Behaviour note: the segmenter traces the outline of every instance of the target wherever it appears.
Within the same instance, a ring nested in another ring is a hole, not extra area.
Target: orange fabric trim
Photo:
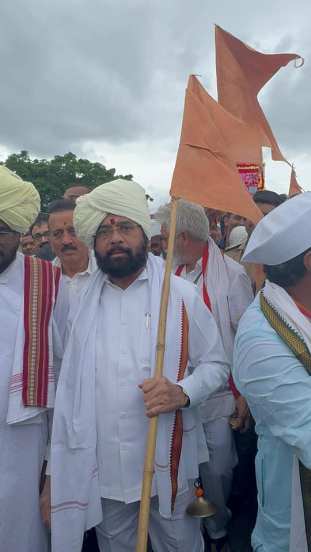
[[[311,311],[306,308],[305,306],[300,303],[296,301],[295,300],[296,305],[303,315],[304,314],[307,318],[311,319]]]
[[[183,421],[182,410],[176,410],[171,443],[170,462],[170,471],[172,492],[171,501],[171,511],[173,513],[178,490],[178,472],[182,447],[183,433]],[[189,354],[188,335],[189,337],[189,321],[184,302],[182,308],[181,350],[180,353],[179,368],[177,378],[177,382],[182,380],[185,374],[188,362]]]

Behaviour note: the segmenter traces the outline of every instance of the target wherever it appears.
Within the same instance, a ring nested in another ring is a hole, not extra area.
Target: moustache
[[[69,245],[64,245],[61,250],[62,252],[71,251],[77,251],[77,248],[73,246]]]
[[[107,256],[111,256],[115,253],[124,253],[128,255],[130,254],[130,250],[127,248],[113,247],[108,251]]]

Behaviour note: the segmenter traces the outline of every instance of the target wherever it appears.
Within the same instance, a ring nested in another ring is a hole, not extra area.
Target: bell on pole
[[[204,491],[202,487],[201,481],[199,478],[195,481],[194,485],[196,489],[195,494],[196,497],[194,501],[189,504],[185,512],[190,516],[194,518],[208,518],[213,516],[216,514],[217,510],[216,506],[208,500],[204,498]]]

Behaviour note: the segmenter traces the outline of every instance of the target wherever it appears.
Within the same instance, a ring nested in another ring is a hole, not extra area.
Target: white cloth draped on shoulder
[[[284,289],[273,283],[267,281],[263,291],[264,296],[269,304],[273,307],[287,324],[300,335],[306,345],[311,353],[311,322],[302,314],[293,300]],[[292,479],[291,527],[290,532],[290,552],[308,552],[304,520],[302,496],[300,480],[298,458],[294,456]]]
[[[73,326],[63,361],[56,398],[51,453],[52,497],[52,552],[80,552],[83,534],[86,529],[100,523],[102,515],[96,454],[95,361],[97,315],[103,282],[103,274],[99,270],[91,276],[89,285],[83,295]],[[192,285],[172,275],[167,322],[167,338],[164,365],[164,375],[176,383],[180,356],[182,323],[182,306],[184,302],[189,319],[190,348],[195,349],[195,340],[191,334],[200,333],[197,329],[210,325],[209,338],[210,342],[209,357],[198,367],[202,380],[188,374],[186,378],[190,396],[195,389],[195,405],[227,381],[229,371],[214,322]],[[183,443],[178,476],[179,493],[187,489],[189,480],[196,478],[198,474],[198,464],[208,458],[202,428],[198,421],[196,408],[183,410]],[[171,517],[170,440],[173,430],[175,412],[159,416],[155,469],[156,491],[158,495],[160,512],[164,517]],[[164,270],[162,261],[150,254],[147,266],[151,306],[151,337],[150,358],[151,374],[154,371],[159,311]],[[197,351],[193,350],[192,355],[195,361]]]
[[[225,350],[230,362],[232,362],[232,358],[235,333],[231,323],[228,298],[229,294],[230,284],[228,270],[224,257],[220,250],[211,237],[208,241],[209,254],[207,274],[207,288],[211,301],[213,314],[217,323]]]
[[[212,307],[212,312],[216,322],[226,354],[231,366],[232,362],[235,330],[231,319],[230,304],[230,287],[232,283],[233,276],[230,272],[228,265],[224,256],[212,238],[208,238],[208,243],[209,257],[205,280]],[[200,415],[203,423],[225,417],[229,417],[234,413],[235,403],[234,397],[229,387],[228,381],[226,381],[223,389],[220,390],[211,397],[206,399],[200,407]],[[242,298],[238,297],[238,292],[241,296],[244,290],[239,287],[235,292],[234,302],[236,306],[238,301],[243,302]],[[232,466],[234,467],[237,462],[237,457],[235,453],[232,457]],[[231,259],[227,259],[231,263],[235,263]]]

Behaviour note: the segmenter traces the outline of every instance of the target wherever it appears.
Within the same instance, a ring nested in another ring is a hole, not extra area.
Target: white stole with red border
[[[24,256],[24,280],[23,284],[24,298],[21,317],[18,324],[17,335],[13,365],[9,388],[9,400],[7,418],[7,423],[12,424],[26,421],[40,414],[44,409],[53,407],[55,392],[55,378],[53,366],[53,350],[52,337],[53,311],[60,273],[58,269],[54,269],[50,262],[28,256]]]

